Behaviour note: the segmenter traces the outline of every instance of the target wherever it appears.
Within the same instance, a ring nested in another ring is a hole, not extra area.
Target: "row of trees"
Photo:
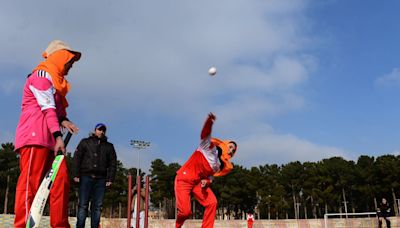
[[[240,218],[246,212],[253,211],[260,219],[309,218],[321,218],[325,213],[342,212],[356,212],[375,211],[379,200],[384,197],[393,204],[394,215],[398,215],[397,197],[400,191],[399,178],[400,156],[384,155],[376,158],[368,156],[360,156],[357,161],[346,160],[340,157],[333,157],[317,162],[292,162],[283,165],[271,164],[248,168],[236,165],[234,171],[225,177],[215,179],[212,188],[219,202],[218,214],[222,216],[226,215]],[[174,184],[175,172],[180,168],[180,164],[176,163],[167,164],[160,159],[152,161],[149,175],[142,172],[141,176],[150,175],[151,179],[151,209],[162,211],[165,218],[174,218],[175,212]],[[0,153],[0,213],[13,213],[16,182],[19,174],[19,166],[17,154],[13,152],[14,147],[11,143],[1,144]],[[125,217],[128,191],[127,178],[129,174],[136,174],[136,168],[127,169],[118,161],[117,177],[112,187],[107,190],[104,202],[104,216],[111,217]],[[70,212],[72,216],[76,214],[77,194],[77,186],[72,183],[70,198]],[[203,209],[195,203],[193,204],[194,218],[201,218]],[[68,153],[67,160],[71,168],[72,153]]]

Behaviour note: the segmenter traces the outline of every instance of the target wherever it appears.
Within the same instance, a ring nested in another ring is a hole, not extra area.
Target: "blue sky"
[[[58,2],[48,1],[3,3],[0,12],[0,28],[2,32],[0,39],[0,102],[2,109],[0,121],[0,142],[13,141],[15,128],[18,121],[22,90],[25,77],[41,60],[41,54],[52,39],[62,39],[84,55],[67,76],[73,87],[68,97],[70,103],[69,118],[80,127],[80,132],[71,141],[68,150],[73,151],[80,139],[87,136],[97,122],[108,124],[108,137],[117,149],[118,157],[127,168],[137,166],[137,152],[129,144],[131,139],[151,141],[151,147],[141,152],[141,166],[147,168],[152,160],[160,158],[167,162],[184,162],[197,146],[201,127],[208,112],[214,112],[218,118],[214,128],[214,137],[235,139],[240,146],[234,162],[248,167],[274,163],[281,164],[293,161],[316,161],[333,156],[342,156],[347,159],[356,159],[363,154],[374,156],[386,154],[398,154],[400,133],[398,98],[400,86],[400,28],[398,24],[400,2],[363,0],[290,1],[272,0],[203,1],[189,2],[181,0],[171,1],[99,1],[95,4],[80,1]],[[215,77],[207,76],[207,68],[215,65],[219,71]]]

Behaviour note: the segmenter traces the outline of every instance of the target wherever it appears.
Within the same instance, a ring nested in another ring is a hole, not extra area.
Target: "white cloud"
[[[296,161],[305,162],[309,161],[314,162],[335,156],[340,156],[346,159],[352,160],[356,159],[351,152],[328,146],[322,146],[290,134],[278,134],[272,131],[271,127],[261,126],[257,129],[253,129],[255,134],[243,138],[227,137],[238,142],[238,153],[233,159],[234,163],[249,167],[268,164],[285,164],[291,161]],[[150,168],[151,162],[157,158],[161,158],[168,164],[173,162],[177,162],[182,165],[191,153],[190,149],[177,156],[173,154],[166,156],[167,150],[160,148],[156,145],[152,145],[147,149],[143,150],[139,150],[140,156],[140,166],[146,173]],[[116,145],[115,147],[118,155],[118,159],[122,161],[125,167],[137,167],[138,164],[137,159],[138,150],[122,145]],[[217,138],[222,134],[214,134]]]
[[[388,153],[382,153],[378,156],[388,155],[386,154],[390,155],[399,156],[400,155],[400,151],[396,150],[394,151],[392,151]]]
[[[400,150],[396,149],[394,150],[389,152],[385,151],[387,152],[376,153],[379,155],[377,156],[390,155],[399,156],[400,154]]]
[[[8,18],[16,18],[15,24],[1,24],[9,32],[0,39],[3,51],[16,65],[23,64],[29,69],[35,65],[47,43],[52,37],[65,39],[71,46],[83,51],[82,60],[74,66],[69,78],[73,86],[73,91],[84,103],[100,97],[112,110],[127,103],[134,103],[150,111],[159,111],[172,116],[176,110],[169,108],[173,105],[184,108],[183,112],[197,112],[215,106],[212,97],[219,96],[232,96],[238,91],[249,93],[260,92],[268,93],[267,102],[272,102],[275,96],[280,96],[306,81],[309,73],[307,63],[294,53],[302,50],[307,38],[302,32],[301,27],[305,26],[302,14],[306,3],[302,1],[293,1],[289,4],[281,1],[254,1],[250,4],[246,1],[238,1],[233,4],[229,1],[193,3],[178,1],[172,6],[169,2],[134,3],[125,0],[118,4],[102,1],[95,5],[84,3],[73,6],[64,3],[65,13],[54,4],[33,5],[22,8],[15,4],[4,7],[2,14],[4,21]],[[210,65],[216,65],[220,72],[213,81],[205,73]],[[35,15],[35,20],[31,19],[32,8],[37,7],[48,13]],[[49,39],[44,40],[33,34],[44,29]],[[251,59],[253,63],[237,63],[238,59]],[[74,17],[67,16],[68,8],[74,8]],[[88,105],[87,113],[97,107]],[[125,107],[134,111],[134,107]],[[63,20],[64,15],[69,21]],[[99,94],[99,90],[105,93]]]
[[[399,86],[400,84],[400,69],[396,68],[394,68],[390,73],[382,76],[377,79],[376,78],[375,85],[379,86],[388,87],[395,86]]]
[[[135,168],[139,166],[140,164],[140,169],[144,172],[149,173],[149,171],[151,167],[151,162],[154,160],[163,156],[163,155],[159,153],[163,153],[160,149],[157,144],[152,142],[148,148],[142,149],[139,150],[132,147],[129,147],[125,145],[114,145],[117,155],[117,159],[121,161],[126,168]],[[167,164],[172,161],[168,160]],[[140,163],[139,165],[138,159],[139,158]]]
[[[122,122],[142,116],[163,116],[163,121],[171,117],[183,118],[186,123],[203,118],[207,112],[214,111],[218,118],[218,134],[241,139],[238,159],[249,165],[264,161],[281,162],[293,159],[317,159],[326,156],[346,153],[338,149],[317,145],[292,135],[275,135],[270,122],[273,117],[304,107],[305,103],[301,88],[306,86],[312,71],[317,65],[318,60],[306,51],[313,48],[315,38],[306,33],[309,26],[305,12],[308,2],[300,0],[290,1],[270,0],[206,1],[190,2],[179,0],[173,2],[163,1],[118,1],[102,0],[95,4],[83,1],[74,3],[45,1],[3,4],[0,10],[0,29],[7,32],[0,36],[0,46],[3,55],[0,59],[0,67],[5,64],[30,71],[41,59],[41,53],[51,39],[62,39],[78,50],[82,51],[82,60],[75,64],[68,77],[72,85],[69,113],[78,113],[81,119],[92,120],[95,112],[97,118],[117,119]],[[129,146],[117,145],[122,161],[128,166],[134,163],[136,155]],[[218,74],[214,77],[208,76],[207,69],[212,65],[218,66]],[[143,164],[149,164],[154,157],[143,154]],[[159,149],[153,148],[157,155],[165,157]],[[156,141],[158,132],[153,132]],[[0,75],[0,81],[6,80]]]
[[[248,166],[254,166],[268,164],[284,164],[290,161],[298,161],[303,162],[310,161],[314,162],[319,161],[325,158],[329,158],[333,156],[340,156],[346,159],[354,159],[349,152],[333,147],[321,146],[289,134],[265,134],[263,135],[255,135],[240,139],[237,156],[234,158],[234,162]]]
[[[14,78],[15,79],[2,80],[2,82],[0,84],[0,92],[8,95],[14,92],[19,91],[22,86],[20,81]]]
[[[13,142],[14,142],[14,138],[15,136],[13,132],[5,131],[0,131],[0,143]]]

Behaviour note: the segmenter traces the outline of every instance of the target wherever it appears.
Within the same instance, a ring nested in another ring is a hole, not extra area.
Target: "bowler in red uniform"
[[[214,226],[217,204],[217,199],[212,191],[209,187],[214,176],[223,176],[230,172],[233,168],[233,166],[230,162],[230,158],[232,158],[236,151],[238,145],[233,141],[222,141],[216,138],[211,138],[212,127],[216,118],[214,114],[210,113],[207,118],[201,131],[200,144],[198,147],[189,159],[177,172],[175,180],[175,191],[176,203],[178,211],[176,222],[176,228],[182,227],[185,220],[189,218],[192,213],[191,210],[191,193],[199,203],[205,207],[202,228],[210,228]]]

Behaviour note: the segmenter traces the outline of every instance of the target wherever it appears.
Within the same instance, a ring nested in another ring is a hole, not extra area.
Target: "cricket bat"
[[[52,186],[56,177],[61,164],[64,159],[64,155],[59,153],[55,158],[50,169],[45,176],[35,196],[32,204],[30,210],[29,216],[26,222],[26,228],[40,227],[39,225],[42,215],[44,209],[50,192]],[[64,140],[65,149],[72,135],[69,131]]]

